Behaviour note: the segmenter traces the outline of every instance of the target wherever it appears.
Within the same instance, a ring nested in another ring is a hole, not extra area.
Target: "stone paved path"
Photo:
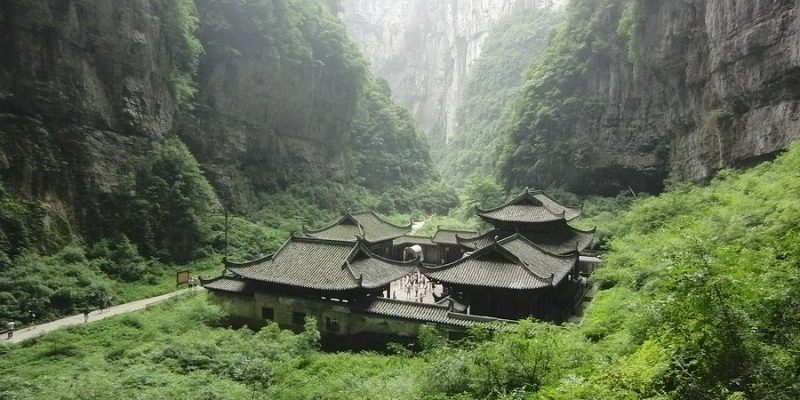
[[[189,293],[193,290],[196,291],[206,290],[200,287],[192,289],[184,289],[154,297],[135,301],[110,307],[104,310],[97,310],[90,312],[88,321],[89,323],[110,317],[130,312],[144,309],[149,306],[161,303],[169,299]],[[4,333],[0,338],[0,344],[10,344],[19,343],[42,335],[50,332],[84,323],[84,314],[79,314],[50,322],[21,329],[15,330],[12,340],[7,339],[7,334]]]
[[[412,223],[412,227],[410,233],[409,231],[409,235],[414,235],[417,231],[423,227],[428,220],[428,217],[424,220],[415,222]]]

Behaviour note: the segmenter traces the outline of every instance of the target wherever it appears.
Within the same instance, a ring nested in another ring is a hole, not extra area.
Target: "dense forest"
[[[571,0],[563,7],[525,9],[493,25],[464,85],[454,141],[435,153],[409,111],[394,100],[388,82],[375,74],[340,18],[342,6],[338,0],[9,0],[0,6],[0,174],[0,324],[41,322],[174,291],[177,270],[208,278],[220,274],[224,259],[245,260],[274,251],[299,231],[331,222],[347,211],[373,210],[392,222],[426,221],[416,235],[431,235],[440,227],[486,231],[474,209],[497,206],[526,187],[545,189],[567,203],[583,203],[584,217],[576,225],[598,229],[592,249],[605,263],[590,279],[596,290],[587,309],[571,323],[556,325],[528,319],[497,329],[473,326],[464,339],[451,340],[434,325],[423,325],[413,344],[390,343],[380,352],[326,352],[313,318],[301,332],[238,325],[202,289],[148,310],[61,330],[17,345],[0,344],[0,399],[52,398],[343,399],[788,399],[800,399],[800,174],[797,73],[798,6],[792,2],[689,0],[678,3],[643,0]]]

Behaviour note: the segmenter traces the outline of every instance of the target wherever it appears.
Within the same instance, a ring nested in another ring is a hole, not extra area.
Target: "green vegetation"
[[[524,80],[524,72],[543,55],[551,34],[563,20],[562,11],[538,10],[524,11],[497,23],[491,30],[482,50],[481,56],[472,68],[464,89],[463,102],[457,112],[457,136],[444,152],[441,168],[449,179],[461,182],[474,173],[493,174],[496,157],[495,150],[502,131],[511,121],[514,101]]]
[[[112,217],[116,222],[113,226],[119,230],[108,235],[123,234],[132,239],[140,248],[145,255],[167,260],[186,261],[195,257],[194,253],[205,235],[200,220],[208,214],[214,195],[212,190],[202,173],[197,162],[185,146],[176,138],[158,145],[141,160],[137,169],[130,178],[127,190],[121,190],[115,202],[121,206],[116,215]]]
[[[202,24],[199,34],[206,46],[204,64],[213,65],[232,62],[248,66],[255,63],[266,72],[257,78],[274,91],[275,99],[264,100],[267,110],[274,101],[276,108],[284,110],[287,102],[305,111],[297,116],[266,116],[267,121],[259,127],[270,134],[290,136],[286,131],[298,131],[296,136],[319,140],[327,144],[332,164],[338,164],[338,153],[343,156],[343,171],[320,171],[320,166],[308,165],[307,161],[294,159],[271,144],[252,146],[242,157],[242,169],[230,172],[238,186],[236,192],[252,193],[246,198],[225,203],[274,227],[289,224],[294,231],[303,223],[285,223],[278,214],[310,224],[329,217],[331,211],[339,213],[349,209],[377,208],[384,213],[423,211],[428,212],[444,211],[457,204],[455,190],[441,185],[433,170],[428,148],[408,112],[393,101],[386,82],[369,74],[366,62],[354,43],[348,38],[344,27],[331,11],[338,8],[337,2],[286,0],[210,1],[198,0]],[[299,126],[286,126],[295,117]],[[303,132],[310,127],[323,132]],[[206,110],[199,110],[195,114],[201,118]]]
[[[394,102],[387,82],[378,78],[369,78],[365,84],[364,96],[354,122],[349,141],[349,166],[352,176],[352,181],[379,193],[394,187],[412,188],[432,178],[433,167],[426,142],[417,130],[414,121],[407,110]]]
[[[439,399],[445,398],[604,399],[796,399],[800,394],[795,372],[800,365],[800,320],[797,313],[800,279],[797,269],[800,258],[800,202],[800,144],[780,158],[745,173],[726,172],[707,187],[683,185],[662,196],[636,199],[628,211],[616,218],[604,268],[598,273],[602,288],[581,324],[560,327],[527,321],[499,333],[477,328],[467,340],[456,342],[441,339],[433,328],[424,328],[420,338],[422,351],[415,353],[400,346],[391,346],[396,355],[365,353],[322,353],[316,350],[317,331],[310,328],[297,336],[269,326],[257,333],[224,328],[224,317],[200,295],[143,313],[125,316],[52,334],[24,345],[4,348],[0,363],[2,396],[9,399],[39,397],[62,399],[108,396],[113,389],[115,398],[178,396],[184,398],[282,398],[295,399],[406,398]],[[597,206],[599,217],[628,200],[616,199]],[[83,257],[73,249],[60,257],[79,261]]]
[[[169,85],[180,109],[191,111],[194,107],[193,101],[198,89],[194,78],[198,71],[201,56],[204,51],[202,44],[195,34],[200,25],[194,0],[169,0],[159,4],[164,7],[162,23],[173,67],[169,77]]]
[[[559,187],[563,181],[582,174],[578,167],[592,143],[573,140],[577,121],[600,112],[599,103],[585,95],[586,91],[580,82],[593,81],[588,75],[596,71],[601,71],[608,60],[631,57],[637,62],[635,32],[640,14],[637,0],[576,0],[569,4],[567,20],[551,40],[544,56],[529,70],[510,123],[506,125],[499,146],[498,171],[506,186]]]

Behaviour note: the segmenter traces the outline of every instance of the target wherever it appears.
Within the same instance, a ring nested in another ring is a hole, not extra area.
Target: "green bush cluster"
[[[395,187],[412,188],[435,178],[434,169],[431,161],[427,142],[418,131],[412,118],[406,109],[394,102],[387,83],[381,79],[372,77],[365,82],[364,92],[350,132],[348,151],[348,167],[353,182],[366,187],[378,193]]]
[[[163,8],[162,12],[161,24],[173,67],[167,82],[178,105],[179,109],[189,111],[194,108],[194,98],[198,90],[195,79],[204,49],[202,44],[196,35],[200,23],[194,0],[169,0],[155,4]]]
[[[123,234],[137,244],[144,255],[164,260],[187,261],[195,257],[195,252],[200,246],[207,234],[203,229],[201,221],[209,212],[214,196],[213,190],[203,175],[197,162],[183,143],[176,139],[169,139],[163,143],[155,145],[152,151],[145,155],[128,181],[129,189],[120,191],[115,200],[117,215],[114,215],[116,232],[109,232],[110,237],[116,234]]]
[[[315,346],[319,333],[312,328],[297,336],[269,326],[258,333],[224,328],[224,316],[202,298],[190,298],[152,311],[53,334],[24,346],[2,348],[0,394],[8,398],[76,398],[113,396],[119,398],[180,396],[184,398],[228,398],[345,399],[356,398],[589,400],[594,399],[710,399],[714,400],[763,399],[790,400],[800,397],[796,376],[800,363],[800,229],[800,143],[776,160],[744,173],[726,172],[706,187],[682,185],[660,196],[609,200],[586,208],[598,218],[613,212],[604,265],[595,278],[602,284],[581,324],[551,325],[528,320],[494,331],[478,326],[462,341],[447,341],[433,326],[420,329],[420,352],[398,345],[391,346],[392,355],[369,353],[320,353]],[[57,257],[62,261],[79,262],[92,256],[70,248]],[[28,279],[24,292],[53,290]],[[188,382],[214,383],[190,392],[183,387]],[[58,279],[83,279],[66,271]],[[629,208],[624,213],[615,211],[618,204]],[[51,379],[39,381],[33,378],[44,374]]]

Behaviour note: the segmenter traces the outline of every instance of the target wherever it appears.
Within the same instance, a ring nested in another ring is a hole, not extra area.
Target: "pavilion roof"
[[[397,225],[384,220],[372,211],[362,211],[364,212],[348,213],[335,222],[328,226],[317,230],[304,230],[304,234],[310,237],[324,239],[346,241],[355,241],[360,237],[371,243],[375,243],[396,238],[404,235],[411,231],[411,222],[407,225]]]
[[[569,221],[576,218],[582,214],[582,208],[563,205],[559,202],[544,192],[531,190],[527,190],[523,193],[502,205],[491,209],[477,209],[477,214],[482,218],[490,222],[496,221],[505,222],[532,223],[537,223],[557,221],[563,219]]]
[[[248,293],[252,293],[247,281],[237,277],[231,276],[221,276],[211,280],[202,282],[202,286],[211,291],[219,291],[231,293],[240,293],[244,294]]]
[[[595,230],[580,230],[565,224],[564,228],[552,230],[548,232],[520,232],[520,234],[540,248],[548,252],[555,254],[568,254],[577,251],[582,252],[591,244],[594,238]],[[470,249],[475,250],[494,244],[495,238],[501,239],[510,236],[512,232],[493,230],[482,235],[474,237],[465,237],[458,236],[457,239],[459,244]]]
[[[519,234],[509,237],[482,248],[452,263],[436,267],[423,267],[422,272],[431,279],[451,284],[526,290],[537,289],[557,285],[575,265],[578,257],[577,251],[567,255],[556,255],[542,249]]]
[[[395,239],[395,245],[404,244],[412,244],[429,245],[433,245],[435,244],[430,236],[421,236],[409,235],[405,235]]]
[[[364,309],[363,312],[389,317],[455,326],[466,327],[482,324],[498,327],[515,322],[496,318],[466,314],[453,311],[452,307],[446,304],[430,304],[387,299],[383,298],[377,298]]]
[[[317,290],[334,291],[351,290],[360,288],[373,289],[382,287],[414,271],[419,266],[419,261],[402,262],[390,260],[373,254],[362,241],[350,242],[311,238],[294,237],[287,241],[275,254],[245,263],[227,263],[228,270],[238,277],[250,280]]]
[[[432,242],[439,244],[459,245],[458,244],[457,238],[458,236],[466,238],[478,236],[479,234],[478,232],[465,230],[445,229],[438,227],[436,232],[432,238]]]

